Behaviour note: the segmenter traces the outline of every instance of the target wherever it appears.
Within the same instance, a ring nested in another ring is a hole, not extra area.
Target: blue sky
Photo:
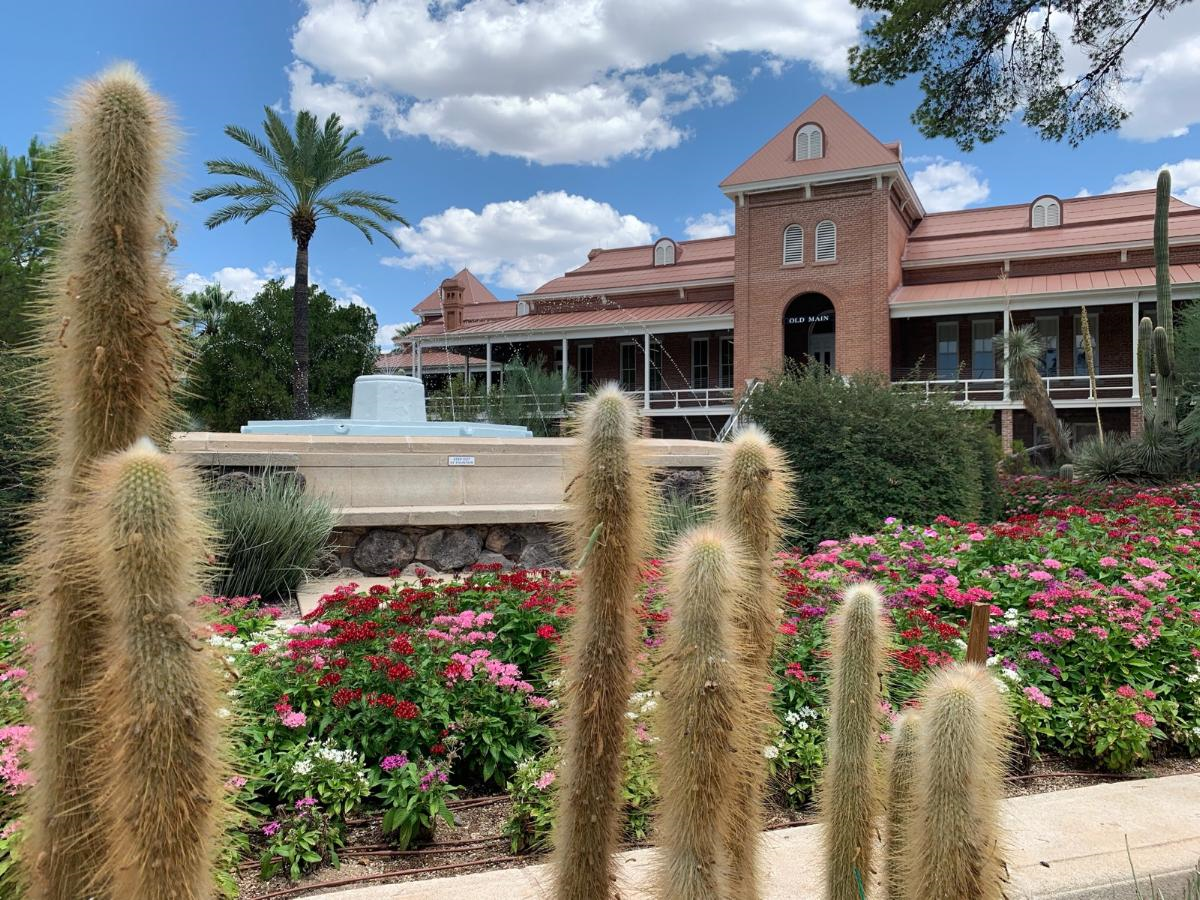
[[[1025,202],[1046,191],[1066,196],[1146,185],[1159,165],[1172,165],[1178,195],[1200,204],[1200,7],[1194,4],[1147,28],[1130,50],[1126,96],[1134,114],[1120,134],[1095,137],[1080,148],[1042,142],[1017,124],[1002,138],[965,155],[948,142],[922,139],[908,118],[920,99],[915,85],[854,89],[843,79],[845,48],[853,43],[862,19],[847,0],[743,0],[736,6],[724,0],[534,0],[520,5],[504,0],[376,0],[207,0],[203,4],[116,0],[58,0],[7,9],[0,75],[8,89],[0,122],[0,145],[21,150],[32,136],[53,137],[59,121],[56,103],[75,82],[120,59],[132,60],[173,105],[183,137],[170,214],[179,221],[179,247],[171,260],[182,283],[192,288],[214,279],[248,297],[262,278],[290,271],[294,249],[278,217],[204,230],[205,208],[189,203],[190,192],[207,181],[203,161],[240,150],[221,132],[226,123],[258,126],[264,105],[338,113],[361,129],[369,151],[393,157],[385,166],[356,177],[357,186],[390,194],[413,227],[397,233],[402,247],[367,242],[348,224],[322,222],[311,249],[315,281],[346,301],[370,304],[387,334],[439,280],[466,264],[501,297],[509,297],[582,262],[589,247],[637,244],[660,234],[707,236],[727,228],[728,205],[716,183],[820,94],[826,91],[882,140],[902,140],[907,168],[930,209]]]

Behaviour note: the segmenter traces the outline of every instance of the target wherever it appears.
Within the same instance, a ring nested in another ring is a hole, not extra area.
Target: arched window
[[[819,158],[823,157],[823,132],[817,124],[807,124],[798,129],[795,138],[795,159],[799,161]]]
[[[675,262],[676,250],[674,242],[668,238],[663,238],[656,243],[654,247],[654,266],[660,266],[673,265]]]
[[[815,260],[819,262],[824,261],[832,261],[836,259],[836,225],[831,221],[827,220],[818,224],[816,228],[815,249]]]
[[[791,224],[784,230],[783,245],[783,264],[799,264],[804,262],[803,243],[803,228],[797,224]]]
[[[1036,199],[1032,206],[1031,213],[1031,224],[1033,228],[1052,227],[1061,225],[1061,204],[1056,198],[1048,196]]]

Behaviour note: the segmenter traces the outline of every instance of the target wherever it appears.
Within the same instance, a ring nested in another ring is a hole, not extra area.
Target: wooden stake
[[[966,657],[967,663],[975,663],[986,666],[989,635],[990,603],[977,602],[972,605],[969,636]]]

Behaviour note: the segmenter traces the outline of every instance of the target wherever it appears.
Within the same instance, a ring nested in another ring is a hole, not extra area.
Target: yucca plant
[[[1138,473],[1138,466],[1132,455],[1131,442],[1127,435],[1120,434],[1110,434],[1103,442],[1094,437],[1081,442],[1075,449],[1072,473],[1075,477],[1094,482],[1104,482],[1135,478]]]
[[[258,594],[266,598],[287,598],[294,591],[326,545],[336,523],[336,515],[326,499],[306,493],[297,478],[286,473],[268,471],[248,485],[216,488],[213,492],[211,512],[216,532],[216,564],[211,589],[214,594],[231,597]]]
[[[1012,387],[1018,394],[1026,410],[1046,435],[1052,446],[1057,458],[1064,460],[1071,459],[1070,445],[1058,418],[1044,381],[1038,369],[1038,364],[1045,352],[1045,345],[1034,323],[1030,323],[1009,330],[1007,336],[1000,339],[1008,362]]]

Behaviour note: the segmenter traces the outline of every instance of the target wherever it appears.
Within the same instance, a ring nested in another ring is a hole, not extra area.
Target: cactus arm
[[[1148,423],[1153,422],[1156,414],[1155,405],[1155,398],[1150,378],[1153,362],[1153,321],[1148,317],[1143,317],[1139,323],[1138,354],[1138,370],[1137,374],[1144,421]]]
[[[1173,310],[1171,290],[1168,231],[1171,179],[1169,170],[1164,169],[1159,172],[1156,187],[1156,199],[1153,232],[1155,267],[1155,276],[1158,324],[1166,330],[1169,344],[1173,338]]]
[[[1161,325],[1154,329],[1153,338],[1154,361],[1158,378],[1157,388],[1158,392],[1156,403],[1159,413],[1159,421],[1169,427],[1174,427],[1176,418],[1175,381],[1174,358],[1170,333]]]

